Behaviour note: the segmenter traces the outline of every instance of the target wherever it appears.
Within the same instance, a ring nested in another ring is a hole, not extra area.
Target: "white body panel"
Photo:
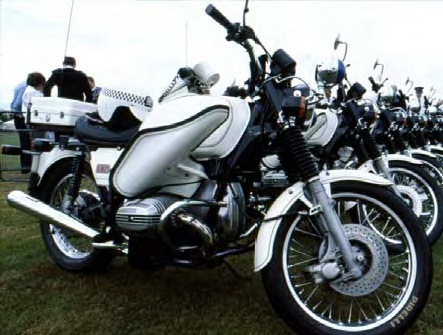
[[[195,188],[199,187],[197,181],[203,180],[204,170],[198,163],[192,162],[189,158],[193,150],[197,147],[228,118],[229,106],[223,103],[222,99],[214,98],[209,99],[198,97],[187,102],[182,98],[172,101],[173,111],[168,108],[169,103],[165,104],[163,108],[159,108],[146,118],[142,125],[138,136],[125,153],[113,176],[113,183],[118,192],[127,197],[134,197],[153,187],[160,187],[175,184],[195,183]],[[176,100],[181,102],[176,104]],[[188,166],[183,169],[184,165]]]
[[[75,123],[79,117],[83,116],[89,112],[93,112],[97,110],[97,105],[90,103],[83,102],[75,100],[55,97],[33,97],[30,114],[30,123],[37,126],[41,125],[46,127],[50,126],[59,127],[74,127]]]
[[[306,139],[309,146],[323,146],[327,144],[331,139],[335,132],[338,124],[337,114],[328,109],[316,109],[315,112],[317,116],[317,119],[314,125],[307,130],[304,134],[305,139]]]
[[[109,181],[110,173],[120,155],[121,155],[124,149],[108,148],[100,148],[90,153],[90,161],[91,167],[95,180],[99,186],[104,186],[109,188]]]
[[[196,160],[206,160],[212,158],[222,158],[226,156],[233,150],[240,140],[249,123],[250,117],[250,110],[247,102],[238,98],[226,97],[218,97],[207,95],[199,95],[186,93],[179,96],[173,99],[169,98],[164,103],[152,110],[152,111],[142,124],[139,130],[162,127],[181,122],[192,117],[203,110],[214,105],[226,106],[229,110],[229,115],[225,122],[201,143],[195,150],[192,155]]]
[[[228,119],[217,129],[202,143],[195,150],[192,155],[196,160],[206,160],[212,158],[222,158],[227,156],[233,150],[240,140],[244,133],[250,121],[250,117],[251,115],[248,103],[244,100],[230,97],[224,97],[230,105],[230,111]]]
[[[272,256],[275,236],[282,219],[280,218],[263,223],[258,234],[255,246],[255,271],[260,271],[268,264]],[[330,184],[341,181],[358,181],[383,186],[389,186],[393,184],[386,179],[370,173],[364,173],[354,170],[332,170],[325,172],[321,172],[320,177],[322,182],[326,189],[330,191]],[[304,185],[302,182],[298,182],[285,190],[274,202],[264,218],[269,219],[274,217],[278,217],[287,212],[296,201],[301,200],[307,204],[311,203],[304,197],[303,191]]]

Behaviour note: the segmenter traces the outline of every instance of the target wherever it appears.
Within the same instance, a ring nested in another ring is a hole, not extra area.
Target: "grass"
[[[106,272],[99,274],[76,274],[64,271],[52,263],[43,246],[36,220],[8,207],[2,199],[0,205],[0,335],[81,334],[132,334],[205,334],[209,335],[226,334],[238,335],[255,334],[271,334],[280,335],[293,333],[275,316],[262,289],[259,276],[252,273],[253,255],[237,256],[229,261],[243,278],[236,277],[226,266],[195,270],[172,268],[152,273],[130,268],[124,258],[117,259]],[[408,335],[432,335],[443,334],[443,281],[438,280],[443,277],[443,242],[439,241],[434,248],[435,275],[432,292],[427,306]],[[27,185],[14,183],[1,183],[0,194],[3,200],[8,191],[19,188],[25,189]]]

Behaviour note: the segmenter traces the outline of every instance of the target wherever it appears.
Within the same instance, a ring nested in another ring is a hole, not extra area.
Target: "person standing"
[[[43,90],[45,83],[45,77],[41,73],[37,72],[33,72],[28,75],[27,82],[27,86],[23,93],[22,100],[22,104],[21,111],[26,112],[31,101],[32,97],[43,97]]]
[[[65,57],[63,63],[63,68],[60,68],[53,71],[52,74],[46,83],[43,90],[44,96],[51,96],[51,91],[54,86],[58,86],[58,97],[73,99],[81,101],[92,102],[92,93],[86,74],[80,71],[76,70],[76,60],[72,57]]]
[[[22,102],[21,111],[26,112],[29,104],[33,96],[43,96],[43,93],[42,93],[45,82],[45,77],[41,73],[37,72],[33,72],[28,75],[26,83],[27,85],[23,93],[22,98]],[[22,150],[29,150],[31,146],[31,140],[30,133],[28,132],[25,120],[26,120],[24,113],[14,113],[14,122],[15,128],[19,131],[19,135],[20,145]],[[22,152],[20,156],[21,168],[22,173],[26,173],[30,171],[31,161],[31,156]]]
[[[22,97],[25,90],[27,86],[26,82],[20,82],[14,89],[14,94],[13,99],[10,105],[11,111],[16,112],[21,112],[22,110]]]

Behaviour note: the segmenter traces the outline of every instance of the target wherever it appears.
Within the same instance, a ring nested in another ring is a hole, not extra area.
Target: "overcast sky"
[[[67,54],[76,57],[79,69],[94,77],[99,86],[117,88],[157,98],[175,75],[177,68],[204,60],[209,61],[221,73],[221,81],[215,88],[221,91],[236,79],[239,84],[247,78],[248,68],[247,56],[241,48],[225,40],[225,30],[205,14],[205,7],[212,2],[232,21],[241,20],[244,1],[217,1],[75,0]],[[358,80],[369,88],[367,77],[372,74],[372,66],[378,57],[385,65],[385,73],[392,83],[402,85],[409,75],[418,85],[428,88],[432,85],[443,91],[443,66],[442,29],[443,1],[276,1],[251,0],[247,23],[254,28],[261,40],[271,52],[278,48],[285,48],[297,61],[297,73],[309,82],[314,83],[314,70],[316,62],[331,55],[335,38],[338,33],[349,45],[347,63],[351,64],[347,72],[351,81]],[[71,0],[0,0],[0,107],[8,108],[16,84],[24,80],[29,72],[40,71],[48,78],[53,69],[60,67],[64,54]]]

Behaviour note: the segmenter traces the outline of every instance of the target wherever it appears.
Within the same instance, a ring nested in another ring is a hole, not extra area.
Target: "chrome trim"
[[[76,219],[53,208],[39,200],[28,195],[21,191],[11,191],[6,198],[9,205],[41,220],[47,221],[58,227],[66,229],[87,237],[92,238],[99,234],[99,232],[89,227]]]

